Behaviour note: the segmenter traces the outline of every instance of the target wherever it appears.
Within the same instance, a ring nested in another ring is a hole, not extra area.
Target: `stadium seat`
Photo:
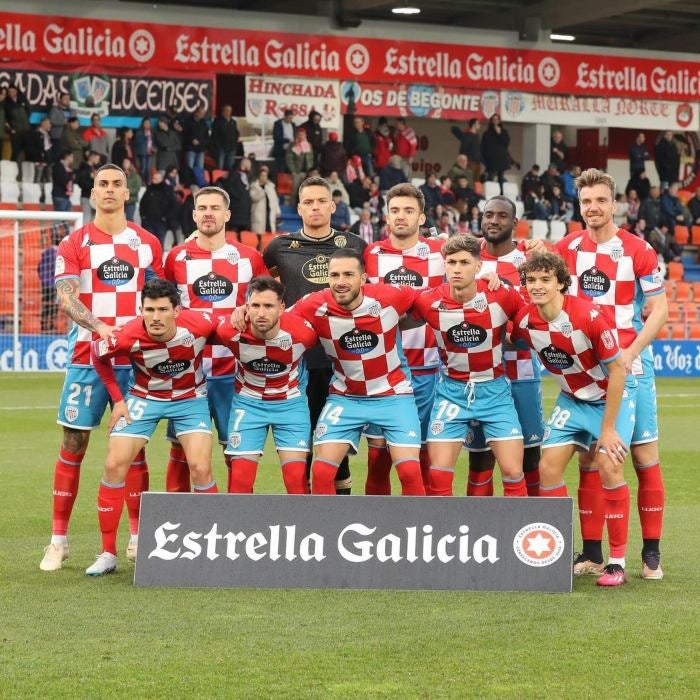
[[[501,189],[499,183],[491,181],[485,181],[484,184],[484,196],[487,200],[493,197],[501,194]]]
[[[675,290],[676,282],[673,280],[665,280],[664,285],[667,297],[669,302],[675,299]]]
[[[543,240],[547,238],[548,232],[548,222],[541,220],[532,220],[532,239],[538,239]]]
[[[278,234],[275,232],[267,232],[262,235],[261,245],[261,249],[264,250],[274,238],[276,238]]]
[[[679,190],[677,195],[682,204],[686,205],[689,200],[693,197],[693,193],[687,190]]]
[[[81,190],[78,185],[74,185],[70,199],[71,206],[81,207]]]
[[[30,161],[23,161],[21,165],[21,179],[23,183],[34,183],[36,168],[35,163]]]
[[[291,195],[292,189],[292,184],[293,180],[291,175],[287,173],[278,173],[277,178],[277,191],[279,195]]]
[[[15,161],[3,160],[0,163],[0,180],[3,182],[16,182],[19,174],[18,164]]]
[[[23,204],[38,204],[41,200],[42,189],[40,183],[22,182],[21,188],[22,192],[22,200]]]
[[[510,182],[504,182],[503,187],[503,194],[514,202],[516,202],[519,198],[519,188],[517,184]]]
[[[524,203],[519,200],[514,202],[515,203],[516,213],[516,218],[520,219],[523,218],[524,214]]]
[[[686,326],[684,322],[676,322],[671,324],[671,328],[670,339],[686,339]]]
[[[695,322],[695,323],[688,324],[687,329],[687,338],[694,340],[700,340],[700,323]]]
[[[246,245],[257,250],[260,242],[261,236],[255,232],[249,231],[241,231],[239,234],[240,238],[240,242]]]
[[[657,334],[656,339],[659,340],[665,340],[670,338],[671,334],[671,326],[668,324],[664,324]]]
[[[220,179],[228,177],[228,171],[220,169],[214,169],[211,174],[211,182],[216,183]]]
[[[568,233],[571,233],[576,231],[583,230],[583,225],[581,222],[577,221],[569,221],[567,224],[567,229]]]
[[[697,304],[691,301],[681,302],[675,302],[680,303],[681,309],[681,317],[686,323],[698,321]]]
[[[44,200],[47,205],[52,205],[52,183],[44,183],[43,188],[44,186]]]
[[[700,225],[693,225],[691,228],[691,244],[700,246]]]
[[[516,227],[514,237],[517,239],[526,239],[530,237],[530,222],[525,219],[519,219]]]
[[[678,322],[681,318],[681,306],[679,302],[673,301],[668,302],[668,322]]]
[[[684,302],[691,300],[692,296],[693,288],[693,284],[682,280],[675,283],[675,289],[673,297],[672,297],[675,301]]]
[[[16,205],[19,200],[20,190],[19,183],[15,181],[3,181],[0,184],[0,194],[3,203]]]
[[[667,266],[668,272],[668,278],[671,280],[682,280],[684,272],[683,263],[675,261],[670,261]]]
[[[550,239],[554,242],[561,240],[565,236],[567,232],[566,225],[564,221],[554,220],[550,222]]]
[[[484,184],[479,181],[478,181],[474,183],[474,189],[475,193],[481,196],[484,196],[484,189],[483,185]]]
[[[674,228],[674,236],[678,244],[683,245],[687,245],[690,241],[690,232],[687,226],[677,224]]]

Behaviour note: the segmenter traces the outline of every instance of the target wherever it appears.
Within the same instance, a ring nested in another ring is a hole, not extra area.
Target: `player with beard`
[[[300,184],[297,210],[302,220],[302,229],[298,232],[281,235],[271,241],[263,253],[264,260],[271,274],[278,277],[285,287],[284,301],[288,308],[305,295],[328,287],[328,261],[336,250],[349,249],[362,254],[367,244],[360,237],[348,232],[335,231],[330,224],[331,215],[335,210],[330,184],[325,179],[315,176],[306,179]],[[307,351],[305,357],[308,379],[306,389],[312,426],[314,426],[325,403],[333,373],[329,360],[319,347]],[[344,456],[336,476],[336,494],[350,494],[351,482],[348,460]]]
[[[540,449],[544,428],[539,363],[534,361],[530,350],[507,348],[503,353],[506,375],[511,383],[511,391],[518,416],[523,431],[524,445],[524,460],[523,465],[528,495],[537,497],[539,482],[538,467],[540,456]],[[525,252],[530,252],[529,241],[513,241],[513,230],[517,223],[515,204],[506,197],[499,195],[487,200],[482,216],[481,233],[485,242],[481,252],[481,269],[479,276],[492,272],[519,290],[521,286],[519,268],[526,261]],[[493,470],[496,462],[493,453],[486,444],[481,426],[474,426],[464,447],[469,451],[469,476],[466,495],[481,496],[493,495]]]
[[[174,247],[168,254],[165,264],[165,277],[177,285],[183,308],[208,313],[216,318],[229,316],[236,307],[244,303],[248,283],[255,275],[267,275],[267,269],[260,254],[252,248],[236,242],[227,240],[225,227],[231,216],[229,194],[218,186],[202,187],[195,195],[193,219],[197,226],[194,236],[184,244]],[[228,425],[233,391],[236,361],[230,350],[222,345],[209,345],[205,350],[203,367],[206,378],[207,396],[219,443],[225,447],[228,439]],[[169,424],[168,439],[172,442],[166,475],[166,490],[172,492],[187,492],[191,491],[189,470],[183,448],[176,439]],[[225,454],[229,488],[231,476],[231,458]]]

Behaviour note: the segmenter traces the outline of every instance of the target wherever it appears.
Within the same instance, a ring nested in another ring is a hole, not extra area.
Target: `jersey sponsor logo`
[[[287,365],[277,361],[264,357],[265,358],[254,359],[244,364],[252,371],[259,374],[272,375],[281,373],[287,370]]]
[[[113,257],[99,265],[97,269],[97,276],[99,280],[111,286],[120,286],[128,283],[134,278],[135,270],[133,266],[127,261],[122,260],[117,257]]]
[[[230,280],[212,271],[207,274],[196,279],[192,285],[193,294],[204,301],[211,302],[222,301],[231,295],[233,291],[233,285]]]
[[[170,358],[155,365],[152,369],[154,373],[172,377],[176,376],[187,370],[191,366],[191,362],[188,360],[177,360]]]
[[[339,339],[340,346],[346,351],[351,354],[365,354],[370,352],[377,347],[379,340],[378,336],[374,333],[369,331],[356,328],[351,331],[342,335]]]
[[[78,419],[79,412],[78,408],[73,406],[67,406],[64,410],[64,415],[67,421],[71,423]]]
[[[487,333],[485,329],[479,326],[471,324],[464,320],[463,322],[449,328],[446,335],[448,339],[451,343],[460,347],[471,348],[479,345],[485,341],[487,337]]]
[[[65,259],[62,255],[57,255],[55,263],[55,275],[62,275],[65,271]]]
[[[604,330],[601,335],[601,339],[605,348],[608,349],[613,349],[615,345],[614,338],[609,330]]]
[[[327,285],[328,281],[328,270],[329,256],[323,254],[319,254],[307,261],[303,264],[301,269],[302,275],[307,281],[313,284],[323,285]]]
[[[540,568],[551,565],[561,557],[565,549],[565,541],[560,531],[555,527],[548,523],[537,522],[526,525],[517,532],[513,541],[513,550],[519,560],[529,566]]]
[[[539,353],[544,363],[553,369],[564,370],[570,368],[574,363],[573,359],[569,354],[551,344]]]
[[[388,272],[384,277],[384,282],[388,284],[397,285],[404,285],[419,288],[423,287],[423,278],[419,273],[404,266],[402,266],[394,270]]]
[[[338,235],[333,238],[333,242],[336,247],[341,248],[347,247],[347,243],[348,243],[346,236],[342,235]]]
[[[593,267],[588,270],[584,271],[579,278],[582,291],[589,297],[596,297],[605,295],[610,290],[610,279],[602,272],[595,267]]]

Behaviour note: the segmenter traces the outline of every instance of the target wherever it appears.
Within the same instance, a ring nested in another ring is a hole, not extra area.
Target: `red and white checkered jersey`
[[[90,223],[72,232],[59,243],[55,265],[55,281],[71,278],[79,279],[79,299],[96,317],[110,326],[123,325],[137,316],[141,305],[140,292],[146,280],[152,277],[163,277],[161,244],[155,236],[132,222],[128,222],[126,229],[117,235],[110,235]],[[90,344],[100,336],[77,324],[73,324],[69,337],[72,365],[90,365]],[[115,357],[114,365],[129,365],[128,357]]]
[[[601,311],[588,300],[566,295],[561,313],[551,322],[544,320],[535,304],[530,304],[517,315],[512,333],[513,340],[523,340],[537,352],[545,367],[559,383],[563,392],[585,401],[598,401],[606,399],[608,376],[602,365],[614,360],[619,354],[619,349],[610,325]]]
[[[410,309],[419,291],[409,287],[397,287],[381,284],[368,284],[363,287],[363,302],[350,312],[336,303],[329,289],[309,294],[294,305],[293,311],[302,316],[315,328],[323,348],[333,364],[335,373],[330,389],[330,393],[371,397],[412,393],[412,387],[397,347],[397,330],[400,317]]]
[[[607,242],[596,244],[585,230],[570,234],[557,243],[554,250],[565,259],[572,278],[569,294],[590,299],[603,312],[611,326],[621,349],[629,347],[642,328],[641,312],[644,304],[645,297],[664,293],[663,277],[659,267],[657,254],[646,241],[619,229],[617,234]],[[651,367],[651,351],[648,347],[633,363],[633,373],[642,375],[642,360]]]
[[[418,243],[409,249],[401,250],[393,247],[388,239],[371,244],[365,249],[364,258],[369,283],[383,282],[394,285],[405,285],[422,289],[439,287],[445,280],[445,264],[441,250],[444,240],[419,238]],[[402,348],[409,366],[414,369],[435,368],[440,364],[434,334],[426,325],[413,329],[402,330]]]
[[[466,304],[454,300],[450,294],[449,285],[445,284],[435,290],[425,291],[420,294],[413,307],[413,317],[425,320],[434,331],[443,365],[442,370],[448,377],[462,381],[479,382],[492,380],[504,375],[503,356],[503,345],[507,324],[525,304],[520,294],[511,287],[502,286],[497,291],[490,291],[486,281],[477,279],[477,294]]]
[[[482,266],[478,277],[482,277],[489,273],[495,273],[498,277],[512,285],[527,301],[527,294],[520,280],[519,268],[525,261],[526,242],[522,240],[516,242],[515,248],[508,254],[498,257],[488,254],[485,239],[482,246],[481,255]],[[505,364],[506,374],[511,381],[527,381],[540,378],[539,368],[533,363],[531,352],[527,350],[504,350],[503,356]]]
[[[213,251],[203,250],[195,239],[170,250],[165,261],[165,277],[176,284],[180,293],[182,306],[196,311],[207,311],[217,317],[228,315],[237,307],[244,303],[248,283],[254,276],[269,274],[261,255],[255,250],[239,243],[227,242],[220,248]],[[228,376],[235,374],[235,361],[229,350],[223,346],[211,345],[205,350],[204,371],[207,376]]]
[[[97,345],[97,354],[101,357],[113,357],[124,353],[130,357],[134,372],[134,384],[130,390],[132,394],[141,398],[163,401],[173,401],[193,398],[206,395],[205,378],[202,369],[202,354],[208,339],[215,334],[218,322],[207,313],[182,310],[176,320],[176,332],[173,338],[165,343],[155,340],[148,335],[142,318],[136,318],[114,333],[114,339],[100,341]]]
[[[299,365],[305,350],[317,344],[318,338],[316,331],[305,319],[290,313],[285,313],[281,316],[279,333],[272,339],[259,339],[250,331],[250,323],[247,330],[242,332],[232,326],[228,318],[221,318],[216,336],[231,350],[238,362],[234,393],[247,397],[269,401],[300,397],[299,380]]]

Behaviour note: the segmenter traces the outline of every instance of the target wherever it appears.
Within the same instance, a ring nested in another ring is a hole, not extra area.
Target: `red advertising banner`
[[[112,71],[121,67],[207,72],[261,73],[401,84],[407,81],[448,86],[464,86],[473,89],[501,89],[540,93],[552,92],[573,95],[606,95],[696,101],[700,96],[700,62],[542,50],[532,50],[377,39],[184,26],[9,13],[0,13],[0,53],[5,60],[33,60],[67,65],[93,63]]]

